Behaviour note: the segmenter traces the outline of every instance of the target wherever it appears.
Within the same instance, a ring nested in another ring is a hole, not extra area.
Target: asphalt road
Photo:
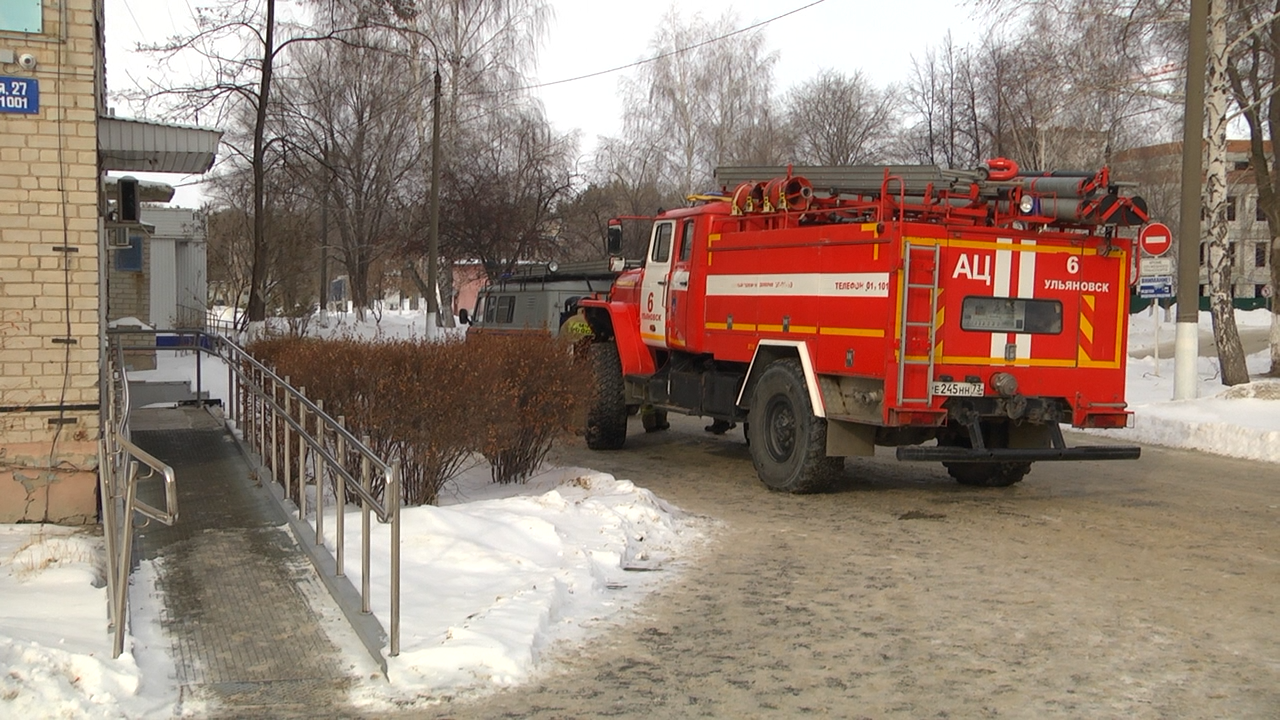
[[[629,621],[582,646],[557,648],[546,670],[526,686],[417,713],[424,717],[491,718],[697,717],[1000,718],[1280,718],[1280,467],[1148,446],[1141,460],[1104,463],[1038,463],[1024,482],[1002,490],[958,486],[938,465],[898,463],[887,449],[874,458],[848,460],[840,485],[827,495],[791,496],[769,492],[755,477],[740,428],[721,438],[702,432],[703,420],[672,416],[672,430],[645,436],[635,419],[624,451],[590,452],[576,439],[555,450],[553,463],[597,468],[634,481],[685,510],[720,521],[709,546],[676,569],[673,581],[648,598]],[[1068,435],[1068,443],[1099,441]]]

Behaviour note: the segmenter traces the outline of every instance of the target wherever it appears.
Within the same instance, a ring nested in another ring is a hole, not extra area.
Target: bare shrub
[[[345,416],[348,429],[358,437],[369,434],[372,449],[382,457],[401,461],[404,504],[434,504],[442,485],[460,470],[474,451],[481,453],[492,463],[493,478],[500,482],[524,481],[539,466],[558,433],[570,427],[581,389],[591,385],[573,369],[567,347],[547,336],[481,337],[465,341],[368,341],[283,338],[260,341],[248,348],[261,362],[290,377],[295,387],[306,387],[308,397],[323,399],[328,415]],[[343,460],[348,472],[358,476],[359,460],[351,454]],[[381,497],[382,480],[376,477],[373,490]]]
[[[557,436],[570,429],[584,395],[593,384],[575,368],[567,343],[539,333],[514,336],[480,336],[471,339],[467,344],[486,359],[481,383],[487,387],[493,401],[484,405],[488,413],[483,441],[477,449],[490,461],[492,479],[498,483],[525,482],[542,462]]]

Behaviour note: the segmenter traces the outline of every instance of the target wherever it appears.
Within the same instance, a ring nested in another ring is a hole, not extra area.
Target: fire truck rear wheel
[[[1030,469],[1030,463],[1003,462],[1005,463],[952,463],[946,464],[949,474],[958,482],[963,485],[983,487],[1007,487],[1015,484],[1023,479]]]
[[[814,415],[802,368],[798,360],[788,359],[773,363],[764,371],[752,394],[747,434],[753,462],[759,477],[771,490],[794,493],[818,492],[826,488],[843,467],[843,458],[828,458],[825,453],[827,421]]]
[[[1008,487],[1022,480],[1030,470],[1030,463],[1022,462],[999,462],[997,463],[943,463],[951,477],[961,484],[969,486],[986,487]],[[1006,424],[983,423],[982,429],[985,443],[988,447],[997,448],[1008,447],[1008,428]],[[965,447],[972,447],[968,436],[957,433],[949,437],[939,438],[939,443]]]
[[[620,359],[616,345],[610,342],[597,342],[589,345],[588,354],[596,380],[596,391],[587,412],[586,443],[589,448],[595,450],[621,449],[625,443],[627,424],[627,413]]]

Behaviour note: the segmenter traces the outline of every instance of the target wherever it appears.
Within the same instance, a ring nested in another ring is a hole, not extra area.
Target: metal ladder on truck
[[[925,245],[905,240],[903,248],[903,274],[904,282],[901,292],[899,312],[902,324],[898,350],[897,405],[920,403],[929,406],[933,400],[932,385],[937,329],[936,325],[941,241]],[[917,381],[920,371],[907,372],[912,365],[923,370],[923,378]],[[919,319],[920,312],[927,305],[928,314],[924,320]],[[913,392],[909,394],[907,385],[910,381]]]

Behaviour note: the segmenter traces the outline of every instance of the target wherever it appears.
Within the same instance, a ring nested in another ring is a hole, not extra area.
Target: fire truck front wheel
[[[588,407],[585,437],[588,448],[595,450],[610,450],[622,448],[625,443],[627,424],[627,413],[620,359],[616,345],[611,342],[597,342],[589,345],[588,354],[595,377],[595,391]]]
[[[761,480],[772,490],[794,493],[818,492],[826,488],[843,467],[843,459],[826,457],[826,421],[814,415],[802,367],[797,359],[784,359],[771,364],[761,376],[751,396],[747,435],[754,465]]]

